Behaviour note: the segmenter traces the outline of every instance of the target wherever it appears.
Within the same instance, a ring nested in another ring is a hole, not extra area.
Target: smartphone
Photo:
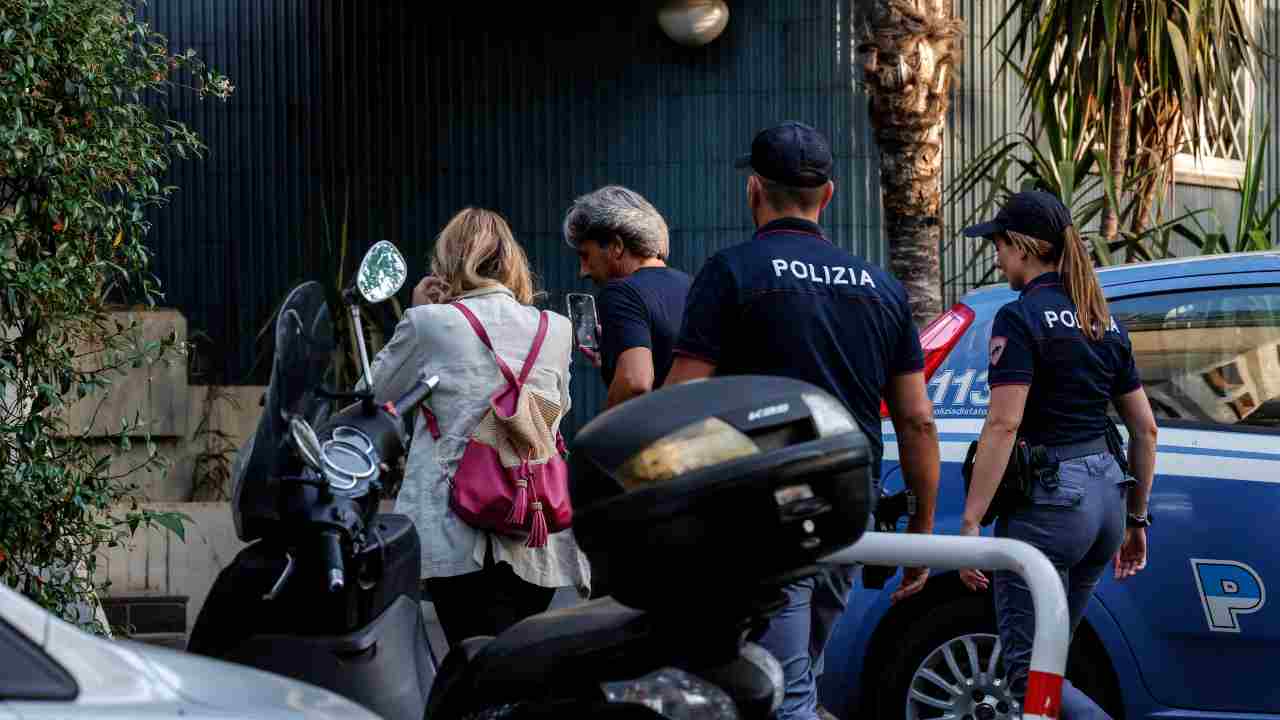
[[[580,293],[567,293],[567,304],[568,314],[574,329],[576,344],[581,347],[594,351],[599,349],[599,341],[597,335],[597,327],[598,323],[594,298],[592,294]]]

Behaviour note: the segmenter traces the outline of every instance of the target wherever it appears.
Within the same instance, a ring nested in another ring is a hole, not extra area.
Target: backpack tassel
[[[542,504],[541,502],[536,500],[531,503],[531,509],[533,513],[532,528],[526,546],[530,548],[540,548],[546,546],[548,539],[548,529]]]
[[[522,528],[527,518],[527,508],[530,501],[528,489],[528,479],[531,474],[528,469],[528,464],[526,460],[521,465],[520,472],[515,481],[516,491],[509,514],[506,519],[507,524]]]

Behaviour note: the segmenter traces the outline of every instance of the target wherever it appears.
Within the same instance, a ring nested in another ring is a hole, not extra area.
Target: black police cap
[[[750,154],[739,158],[735,164],[739,169],[748,168],[761,177],[786,186],[806,188],[821,186],[830,180],[833,164],[833,159],[829,142],[820,132],[808,125],[797,122],[786,122],[780,125],[761,131],[753,141]]]
[[[1056,248],[1062,248],[1065,241],[1065,229],[1073,224],[1069,211],[1055,195],[1040,191],[1027,191],[1012,195],[993,220],[966,228],[962,232],[966,237],[990,237],[997,234],[1010,231],[1048,242]]]

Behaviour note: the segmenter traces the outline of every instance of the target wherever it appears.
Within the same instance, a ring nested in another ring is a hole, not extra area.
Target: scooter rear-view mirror
[[[392,243],[386,240],[375,243],[365,254],[355,278],[354,285],[361,298],[368,304],[376,304],[391,298],[403,285],[407,277],[407,264],[402,255]],[[343,300],[349,307],[358,347],[365,386],[372,387],[367,349],[365,345],[360,308],[350,287],[343,291]]]
[[[392,297],[403,285],[407,277],[407,264],[403,256],[393,244],[384,240],[373,245],[363,258],[356,277],[356,286],[363,300],[370,304],[380,303]]]

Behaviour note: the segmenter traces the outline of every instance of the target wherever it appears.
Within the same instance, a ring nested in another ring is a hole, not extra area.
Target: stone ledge
[[[101,599],[110,624],[115,628],[122,628],[130,635],[136,637],[147,635],[163,634],[185,636],[188,630],[187,617],[188,598],[184,596],[136,596],[132,597],[110,597]]]
[[[170,355],[165,358],[110,376],[111,386],[91,395],[70,406],[64,416],[72,432],[85,433],[92,437],[108,436],[120,431],[122,419],[132,424],[137,417],[145,425],[130,434],[138,437],[149,432],[153,438],[185,437],[188,431],[189,401],[186,355]],[[187,339],[187,320],[177,309],[160,308],[149,310],[111,312],[111,316],[126,327],[136,319],[139,326],[136,330],[138,343],[156,341],[171,337],[184,344]],[[100,356],[101,348],[83,347],[79,365],[87,368],[101,362]]]
[[[156,511],[176,511],[189,515],[193,521],[187,524],[185,542],[166,529],[140,530],[120,547],[102,549],[95,580],[111,582],[102,599],[104,603],[129,603],[131,616],[144,603],[172,604],[183,598],[184,620],[179,633],[191,627],[217,575],[245,545],[235,534],[230,505],[226,502],[183,503],[165,503],[147,502],[142,507]],[[173,612],[172,608],[143,610],[145,619],[149,621]],[[171,627],[178,627],[170,618]],[[143,632],[140,626],[134,632]]]
[[[167,648],[180,651],[185,651],[187,646],[188,638],[186,633],[173,634],[169,633],[155,633],[157,634],[137,635],[127,638],[133,641]]]

